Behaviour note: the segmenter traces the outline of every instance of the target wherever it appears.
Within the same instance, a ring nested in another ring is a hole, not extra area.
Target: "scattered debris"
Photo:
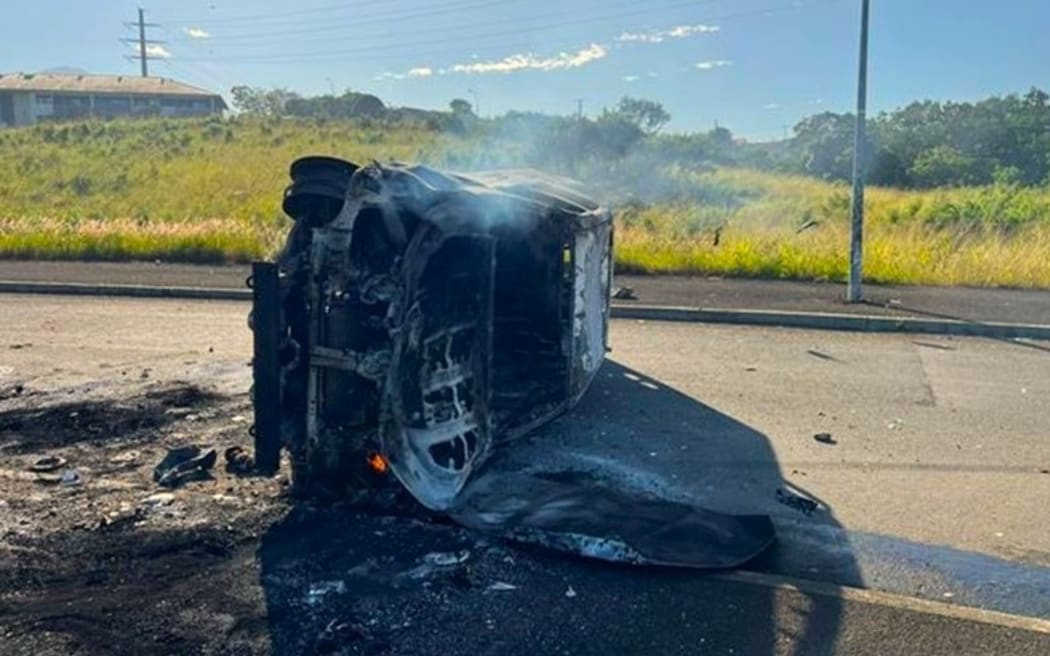
[[[358,623],[344,622],[333,618],[318,636],[315,643],[315,653],[321,654],[328,653],[348,653],[341,650],[349,643],[373,638],[366,627]],[[375,652],[379,653],[384,650],[381,645]]]
[[[830,445],[835,445],[839,443],[834,439],[830,433],[824,432],[816,433],[813,437],[814,440],[820,443]]]
[[[136,462],[140,456],[140,452],[136,450],[128,450],[115,455],[110,458],[108,462],[115,464],[127,464]]]
[[[493,583],[488,586],[487,590],[492,591],[510,591],[517,590],[518,586],[508,583],[502,581],[498,581]]]
[[[467,549],[455,552],[433,552],[425,554],[422,559],[424,563],[440,567],[444,567],[453,566],[464,562],[470,557],[470,553]]]
[[[340,580],[331,580],[311,584],[308,590],[306,598],[306,602],[311,605],[315,605],[321,602],[330,593],[343,594],[346,592],[346,585],[344,581]]]
[[[819,504],[816,502],[783,489],[777,489],[776,494],[776,500],[780,503],[793,509],[797,510],[807,517],[810,517],[819,508]]]
[[[573,598],[577,596],[577,593],[571,585],[566,589],[565,596],[569,598]]]
[[[82,482],[82,477],[78,471],[70,469],[63,472],[60,481],[61,485],[68,487],[72,487],[79,486]]]
[[[623,286],[625,287],[617,287],[612,293],[612,298],[619,300],[637,300],[637,296],[631,287]]]
[[[237,445],[229,447],[225,450],[224,455],[226,463],[225,470],[229,473],[240,475],[247,475],[252,473],[255,468],[255,464],[254,460],[248,451],[243,447]]]
[[[36,460],[29,466],[28,470],[35,472],[50,472],[55,471],[63,467],[68,462],[64,458],[57,456],[44,456]]]
[[[829,361],[838,362],[838,359],[831,355],[822,352],[815,349],[807,349],[806,353],[819,359]]]
[[[161,492],[148,496],[143,500],[143,504],[150,507],[158,507],[170,505],[174,502],[175,498],[174,493],[168,492]]]
[[[187,481],[205,479],[210,477],[209,470],[213,468],[217,459],[217,452],[213,449],[203,450],[198,446],[188,446],[170,449],[154,470],[154,480],[159,484],[166,487],[176,487]]]
[[[0,389],[0,401],[21,396],[25,390],[24,384],[17,383],[12,386]]]

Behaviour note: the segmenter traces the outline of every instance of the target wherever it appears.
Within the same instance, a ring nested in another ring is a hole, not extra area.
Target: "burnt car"
[[[575,182],[530,171],[501,171],[461,175],[419,166],[374,163],[363,167],[332,157],[308,157],[294,162],[282,207],[295,222],[275,263],[256,262],[251,270],[256,459],[260,470],[276,471],[282,447],[288,451],[296,487],[345,494],[385,484],[391,473],[422,504],[437,511],[451,507],[467,481],[500,443],[521,436],[571,408],[588,388],[606,353],[613,232],[610,212],[580,192]]]

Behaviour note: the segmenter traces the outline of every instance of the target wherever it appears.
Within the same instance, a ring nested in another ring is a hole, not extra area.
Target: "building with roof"
[[[203,116],[222,113],[228,107],[221,96],[203,89],[167,78],[155,77],[13,73],[0,75],[0,125],[9,126],[30,125],[42,120],[70,120],[89,117],[150,116]]]

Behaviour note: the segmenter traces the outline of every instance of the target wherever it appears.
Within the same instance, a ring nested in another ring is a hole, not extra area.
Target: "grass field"
[[[326,153],[362,162],[375,158],[458,166],[474,141],[406,125],[327,123],[254,119],[157,120],[38,126],[0,132],[0,258],[156,259],[197,262],[244,261],[273,253],[289,226],[279,206],[289,163],[300,155]],[[812,179],[745,170],[655,166],[651,160],[584,165],[576,172],[617,207],[617,260],[620,270],[804,279],[843,280],[847,272],[849,189]],[[1050,189],[1003,186],[925,191],[868,189],[865,270],[871,282],[949,284],[1050,288]]]

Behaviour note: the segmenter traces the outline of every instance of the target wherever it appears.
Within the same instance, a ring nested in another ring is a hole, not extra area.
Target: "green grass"
[[[332,154],[364,163],[374,158],[466,167],[479,142],[409,125],[253,119],[214,119],[94,122],[0,131],[0,257],[47,259],[155,259],[196,262],[244,261],[273,254],[290,225],[279,209],[289,162],[305,154]],[[578,171],[600,195],[612,198],[618,208],[617,263],[620,271],[838,280],[846,278],[849,235],[849,189],[809,178],[735,169],[704,170],[629,159],[615,163],[585,162]],[[999,186],[925,191],[868,189],[865,270],[870,281],[912,284],[949,284],[1050,288],[1050,189]],[[487,164],[513,165],[522,145],[487,140],[484,154]]]

